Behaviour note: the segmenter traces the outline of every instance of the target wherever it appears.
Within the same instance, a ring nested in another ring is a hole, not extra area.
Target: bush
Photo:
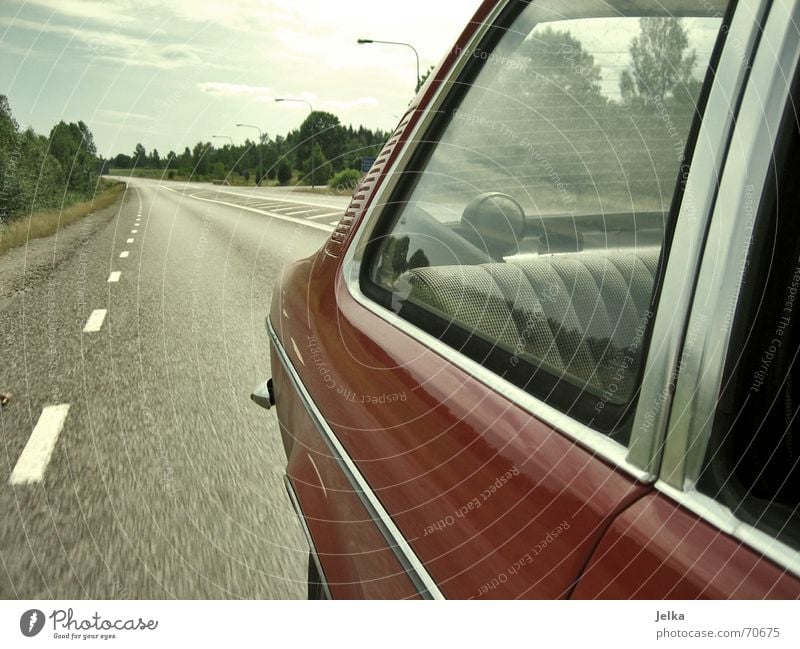
[[[347,191],[352,193],[360,182],[362,176],[361,172],[354,169],[344,169],[333,176],[328,185],[337,192],[342,192]]]
[[[174,179],[175,175],[175,170],[170,169],[167,175],[168,179]]]

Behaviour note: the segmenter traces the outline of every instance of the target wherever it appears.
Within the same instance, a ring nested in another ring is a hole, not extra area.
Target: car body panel
[[[621,515],[608,530],[581,578],[572,597],[580,599],[729,599],[793,599],[800,595],[797,578],[744,545],[701,519],[662,494],[654,493],[639,500]]]
[[[800,581],[654,488],[654,476],[638,476],[537,417],[513,399],[512,392],[490,387],[440,350],[425,345],[422,338],[396,326],[376,308],[365,308],[352,293],[342,270],[343,258],[366,214],[373,219],[381,209],[372,202],[397,171],[395,162],[412,145],[412,133],[480,23],[506,3],[485,1],[459,40],[423,88],[382,151],[325,249],[284,269],[272,305],[270,323],[275,332],[272,361],[276,403],[288,460],[287,470],[333,598],[406,598],[431,595],[452,598],[593,598],[800,597]],[[333,449],[293,381],[300,381],[338,446]],[[419,576],[435,581],[439,592],[423,592]],[[381,507],[365,505],[364,485]]]

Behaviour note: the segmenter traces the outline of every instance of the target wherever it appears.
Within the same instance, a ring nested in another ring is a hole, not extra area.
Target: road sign
[[[367,173],[370,169],[376,159],[375,157],[362,157],[361,162],[361,169],[362,173]]]

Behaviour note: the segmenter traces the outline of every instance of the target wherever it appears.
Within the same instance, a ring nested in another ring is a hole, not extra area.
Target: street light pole
[[[410,48],[414,53],[416,60],[416,88],[415,92],[419,91],[420,85],[420,71],[419,56],[417,51],[411,43],[402,42],[367,39],[361,38],[357,40],[357,44],[371,44],[375,43],[380,44],[398,45]]]
[[[263,170],[262,157],[262,153],[261,149],[263,144],[263,136],[262,132],[260,128],[254,125],[249,124],[237,123],[236,126],[239,127],[245,127],[255,129],[259,132],[259,144],[257,148],[259,169],[258,170],[258,177],[256,180],[256,186],[260,186],[261,178],[260,176]]]
[[[315,188],[315,172],[314,149],[315,129],[312,119],[311,124],[311,160],[312,170],[311,174],[312,186],[313,191]],[[307,100],[288,98],[275,98],[275,102],[296,102],[305,103],[310,108],[310,117],[314,111],[312,104]]]

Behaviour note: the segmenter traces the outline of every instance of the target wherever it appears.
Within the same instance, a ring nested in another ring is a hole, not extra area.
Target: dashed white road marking
[[[134,238],[128,238],[126,241],[126,243],[134,243]]]
[[[44,407],[42,412],[9,478],[9,485],[20,485],[40,482],[48,465],[58,437],[62,429],[70,407],[69,403]]]
[[[121,275],[121,271],[114,271],[112,272],[111,272],[107,281],[108,283],[112,283],[120,281],[119,280]]]
[[[283,212],[282,213],[287,216],[295,216],[301,214],[303,214],[314,211],[313,208],[307,208],[303,209]]]
[[[135,234],[139,232],[138,231],[137,229],[132,229],[131,232],[131,234]]]
[[[129,255],[129,251],[122,251],[119,256],[121,258],[127,258]]]
[[[95,309],[90,315],[83,330],[84,333],[91,333],[99,331],[102,327],[105,318],[107,313],[107,309]]]

